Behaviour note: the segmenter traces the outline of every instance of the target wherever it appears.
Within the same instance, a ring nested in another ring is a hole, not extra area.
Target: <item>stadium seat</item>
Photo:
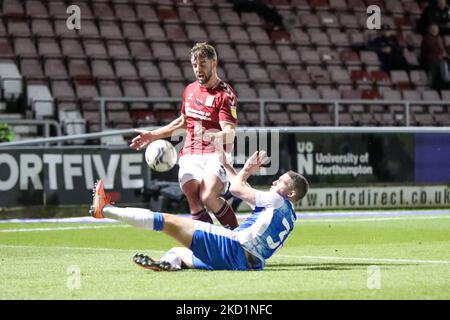
[[[94,20],[89,20],[85,19],[84,21],[83,19],[82,27],[79,31],[79,34],[84,37],[87,38],[98,38],[100,37],[100,33],[98,28]],[[84,11],[82,11],[83,13],[83,18],[84,16]]]
[[[67,14],[66,12],[67,8],[64,3],[61,2],[51,1],[48,3],[49,15],[52,16],[56,16],[54,17],[62,16],[66,16]]]
[[[298,28],[295,28],[290,31],[292,42],[296,44],[297,45],[304,46],[312,44],[308,34],[302,30]]]
[[[287,69],[289,70],[288,71],[290,78],[294,84],[300,85],[304,85],[312,83],[309,73],[305,70],[300,67],[291,67]]]
[[[267,119],[270,126],[289,126],[291,125],[291,121],[288,114],[284,112],[268,112],[267,115],[268,119]]]
[[[60,43],[63,55],[71,57],[85,57],[85,54],[83,49],[80,43],[77,39],[62,39]]]
[[[52,96],[59,101],[62,100],[66,101],[68,100],[73,101],[76,99],[75,92],[69,81],[61,79],[59,80],[53,80],[51,83],[51,88]]]
[[[268,69],[269,73],[269,79],[275,83],[280,84],[289,84],[291,81],[288,74],[285,69],[282,68],[277,65],[271,66],[270,64],[267,69]]]
[[[257,94],[254,88],[253,88],[247,83],[237,83],[234,87],[234,89],[238,97],[238,99],[241,98],[257,98]]]
[[[44,74],[41,65],[38,60],[32,59],[21,59],[20,64],[20,69],[21,73],[25,79],[44,79]]]
[[[41,38],[38,42],[38,51],[40,56],[45,58],[50,57],[62,57],[61,50],[57,41],[53,38]]]
[[[167,35],[167,38],[172,40],[175,41],[183,41],[187,39],[188,39],[188,37],[185,32],[183,28],[179,25],[173,24],[165,24],[164,27],[164,29]]]
[[[317,51],[306,49],[302,49],[304,50],[300,50],[300,55],[301,61],[306,63],[307,64],[319,64],[321,61],[320,57],[317,52]]]
[[[85,40],[83,43],[86,56],[94,58],[107,58],[108,56],[105,45],[101,42],[97,40]]]
[[[23,91],[22,76],[16,64],[12,62],[0,61],[0,77],[2,81],[0,81],[0,91],[2,94],[4,99],[13,101],[18,99],[22,92]]]
[[[238,44],[240,43],[243,44],[249,43],[249,37],[247,33],[243,27],[237,26],[226,26],[231,41]]]
[[[31,38],[14,38],[14,51],[16,55],[23,57],[35,57],[37,56],[37,52],[36,47],[34,43]]]
[[[186,31],[188,39],[192,41],[193,42],[197,41],[200,42],[208,42],[209,38],[205,30],[199,25],[186,25]]]
[[[361,62],[369,66],[377,66],[381,64],[378,57],[376,53],[371,51],[361,51],[360,54]]]
[[[135,58],[137,60],[145,59],[149,59],[153,57],[149,47],[146,42],[142,41],[129,41],[128,44],[130,51],[131,56]]]
[[[250,41],[257,45],[266,45],[271,44],[271,41],[267,33],[263,28],[259,27],[248,27],[248,32],[250,36]]]
[[[108,54],[111,58],[118,59],[127,59],[130,57],[130,53],[124,41],[114,40],[110,40],[106,42],[106,45],[108,53]]]
[[[162,60],[169,61],[174,61],[175,59],[172,49],[169,44],[152,42],[151,44],[151,48],[154,56],[157,57]]]
[[[98,83],[99,91],[101,96],[106,97],[119,97],[117,98],[123,97],[123,94],[121,89],[117,83],[115,81],[111,80],[100,80]],[[108,102],[106,105],[107,110],[125,110],[125,104],[122,102]]]
[[[256,65],[247,64],[246,67],[247,72],[250,80],[251,81],[259,83],[266,83],[270,81],[269,74],[266,69],[255,64]]]
[[[202,20],[202,22],[207,24],[207,27],[213,25],[218,25],[221,23],[221,19],[218,14],[217,10],[208,5],[207,7],[197,7],[197,11],[199,16]],[[198,3],[198,2],[199,1],[195,2]]]
[[[411,83],[412,83],[416,86],[425,86],[423,87],[430,85],[426,72],[422,70],[412,70],[410,73],[410,77]]]
[[[106,17],[111,18],[115,17],[115,14],[113,8],[105,3],[94,2],[92,5],[93,5],[93,12],[94,16],[101,17]]]
[[[238,54],[238,59],[246,64],[249,63],[255,63],[255,64],[260,62],[260,60],[256,52],[256,50],[248,45],[237,45],[236,47],[236,51]]]
[[[112,66],[108,60],[91,60],[92,74],[95,77],[101,79],[113,79],[115,78],[115,74]]]
[[[348,33],[344,33],[338,29],[328,29],[327,31],[329,39],[331,44],[337,47],[346,47],[350,46],[350,41],[347,34]]]
[[[118,61],[114,61],[114,65],[115,73],[116,77],[118,77],[122,79],[137,79],[138,77],[137,72],[134,66],[131,62],[132,61],[124,60],[116,60]]]
[[[332,83],[329,72],[328,71],[317,66],[309,66],[308,69],[312,82],[316,84],[317,85],[328,85]]]
[[[360,58],[357,53],[350,49],[344,49],[340,51],[339,50],[339,55],[341,62],[346,64],[347,65],[351,66],[355,65],[356,66],[361,64]]]
[[[48,16],[48,12],[46,7],[45,6],[41,1],[36,1],[30,0],[25,2],[25,11],[28,16]]]
[[[44,85],[38,85],[32,84],[34,85],[27,85],[26,89],[27,95],[27,103],[29,107],[30,107],[34,114],[36,119],[40,119],[48,117],[53,118],[55,114],[54,100],[52,96],[48,87]]]
[[[50,21],[51,20],[43,19],[33,19],[31,23],[31,30],[33,34],[40,36],[53,36],[54,34],[53,26]]]
[[[330,40],[328,37],[327,33],[318,30],[312,29],[309,31],[308,31],[310,36],[310,40],[313,45],[320,46],[329,46],[330,44]]]
[[[68,78],[68,74],[66,68],[62,59],[46,59],[44,65],[44,72],[46,76],[52,78],[52,79],[61,78],[66,79]]]
[[[441,98],[438,91],[432,90],[427,89],[427,90],[422,91],[421,96],[422,100],[427,101],[441,101]],[[445,112],[446,110],[445,106],[441,105],[427,105],[426,108],[428,112],[432,114]]]
[[[170,62],[163,62],[159,63],[159,69],[161,70],[161,74],[164,79],[171,81],[183,81],[184,77],[180,69],[177,65]]]
[[[114,16],[121,19],[135,19],[136,17],[136,15],[133,9],[133,7],[125,3],[118,3],[114,4],[114,10],[115,14]]]
[[[343,69],[336,69],[331,71],[331,80],[337,84],[351,84],[352,82],[349,75],[347,71]]]
[[[136,10],[137,18],[141,20],[150,20],[155,21],[158,19],[156,13],[154,9],[150,4],[151,3],[136,3]]]

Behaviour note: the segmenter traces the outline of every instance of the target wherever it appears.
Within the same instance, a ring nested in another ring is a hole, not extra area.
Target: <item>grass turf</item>
[[[155,272],[139,268],[132,263],[131,258],[135,252],[143,252],[159,257],[166,251],[178,243],[161,233],[140,230],[120,225],[88,225],[101,227],[94,229],[69,229],[50,231],[18,232],[4,232],[11,229],[79,227],[87,224],[0,224],[0,299],[228,299],[235,300],[258,299],[450,299],[450,220],[448,216],[436,216],[431,219],[422,217],[403,217],[397,220],[376,220],[368,221],[353,219],[316,220],[298,221],[286,245],[271,258],[263,271],[253,272],[188,270],[173,273]],[[73,266],[80,271],[80,288],[70,289],[74,276],[67,271]]]

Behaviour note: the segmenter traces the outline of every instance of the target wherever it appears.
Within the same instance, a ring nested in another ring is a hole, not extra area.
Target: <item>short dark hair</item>
[[[309,187],[309,183],[306,178],[302,175],[294,171],[291,170],[287,172],[288,176],[291,177],[293,190],[296,192],[296,196],[294,197],[294,201],[298,201],[302,199],[306,194],[308,191]]]
[[[196,43],[192,48],[190,52],[192,57],[202,58],[206,58],[212,60],[216,60],[217,58],[217,54],[215,48],[211,45],[205,42],[201,42],[203,43]]]

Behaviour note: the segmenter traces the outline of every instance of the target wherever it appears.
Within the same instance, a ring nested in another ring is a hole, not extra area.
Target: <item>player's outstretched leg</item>
[[[108,218],[118,220],[134,226],[140,228],[158,231],[162,231],[164,224],[164,217],[162,213],[152,212],[151,210],[139,208],[126,208],[116,207],[112,205],[110,199],[106,194],[104,190],[104,185],[102,180],[98,180],[94,188],[93,201],[90,212],[92,216],[99,219],[104,218]]]

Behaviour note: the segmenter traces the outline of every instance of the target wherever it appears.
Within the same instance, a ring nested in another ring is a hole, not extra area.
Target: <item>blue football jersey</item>
[[[234,230],[237,234],[237,238],[240,243],[245,249],[258,258],[264,260],[272,256],[276,251],[282,247],[292,230],[296,219],[296,215],[291,202],[278,194],[273,192],[265,192],[257,191],[256,198],[256,206],[251,216],[246,219],[239,227]]]

